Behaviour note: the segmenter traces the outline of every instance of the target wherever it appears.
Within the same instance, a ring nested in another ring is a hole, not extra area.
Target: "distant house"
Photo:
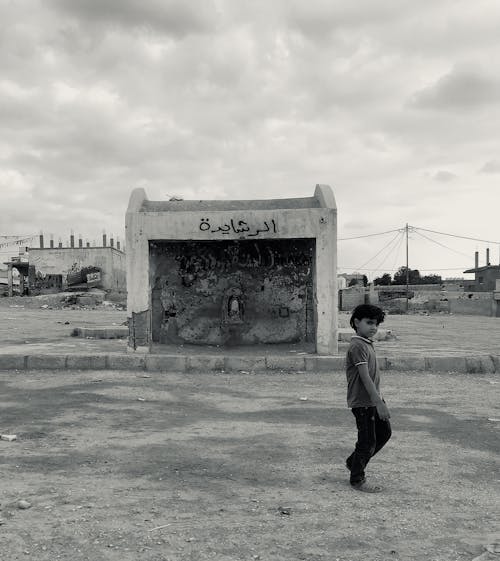
[[[475,267],[464,271],[464,273],[473,274],[475,276],[474,280],[464,280],[464,290],[472,292],[488,292],[495,291],[496,286],[496,282],[500,277],[500,265],[491,265],[489,261],[489,248],[486,251],[486,264],[483,266],[479,266],[479,256],[478,252],[475,252]]]
[[[496,286],[496,282],[500,277],[500,265],[486,265],[484,266],[475,268],[464,271],[464,273],[473,273],[475,276],[474,280],[464,280],[464,290],[472,292],[483,292],[494,291]]]
[[[16,292],[23,294],[35,294],[51,292],[58,292],[62,290],[86,290],[94,287],[103,289],[107,291],[120,293],[126,291],[125,254],[119,246],[115,248],[113,238],[108,246],[105,234],[103,236],[103,245],[98,247],[88,244],[84,245],[82,240],[78,239],[78,247],[72,234],[69,247],[63,247],[61,241],[56,248],[51,240],[50,247],[44,247],[43,235],[40,234],[40,248],[27,247],[19,251],[20,255],[3,264],[7,265],[6,278],[6,284],[1,281],[4,276],[0,275],[0,283],[4,293],[6,288],[7,294],[12,295]],[[15,277],[18,277],[19,290],[15,289]]]
[[[359,273],[354,273],[350,274],[346,273],[342,273],[337,276],[338,280],[342,278],[345,279],[345,286],[348,287],[355,285],[365,286],[364,285],[364,275]],[[343,288],[340,286],[339,284],[339,288]]]

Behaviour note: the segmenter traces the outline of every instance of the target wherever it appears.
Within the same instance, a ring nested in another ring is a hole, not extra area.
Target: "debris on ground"
[[[13,435],[4,434],[0,435],[0,440],[9,441],[9,442],[17,440],[17,435]]]
[[[31,503],[25,500],[19,500],[17,503],[17,507],[20,509],[28,509],[32,507]]]

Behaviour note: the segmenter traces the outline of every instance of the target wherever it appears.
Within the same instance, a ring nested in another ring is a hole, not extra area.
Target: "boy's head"
[[[377,331],[378,325],[384,321],[385,315],[382,309],[377,306],[367,304],[363,304],[356,307],[353,312],[350,320],[350,324],[357,334],[367,338],[374,336]]]

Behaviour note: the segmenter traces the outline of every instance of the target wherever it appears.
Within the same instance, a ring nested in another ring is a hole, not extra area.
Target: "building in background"
[[[491,265],[490,260],[490,251],[488,247],[486,251],[486,262],[484,266],[479,266],[479,252],[475,251],[475,267],[464,271],[464,273],[474,274],[474,280],[464,280],[464,290],[472,292],[488,292],[495,291],[496,285],[496,281],[500,279],[500,265]]]
[[[108,243],[105,233],[102,238],[103,246],[91,246],[80,238],[76,245],[73,234],[70,238],[69,246],[63,247],[62,242],[55,246],[51,238],[49,247],[45,247],[44,236],[40,234],[39,247],[29,247],[21,248],[18,255],[3,264],[7,266],[7,293],[11,296],[16,293],[33,295],[68,290],[87,290],[91,288],[99,288],[111,292],[126,293],[126,276],[125,253],[121,249],[118,241],[116,248],[112,237]],[[20,277],[16,288],[15,276]],[[18,275],[13,272],[17,271]]]

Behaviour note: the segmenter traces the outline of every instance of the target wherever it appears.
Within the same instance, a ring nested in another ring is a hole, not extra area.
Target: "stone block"
[[[494,362],[490,356],[478,356],[474,357],[466,357],[466,373],[492,373],[496,370]]]
[[[305,356],[305,365],[306,371],[316,372],[323,372],[327,371],[334,372],[345,371],[345,357],[329,356]]]
[[[187,356],[171,355],[149,355],[145,357],[146,361],[146,370],[149,371],[178,372],[185,372],[187,369]]]
[[[201,372],[221,370],[225,370],[224,360],[224,356],[187,356],[187,369],[191,371],[197,371]]]
[[[136,370],[140,371],[145,370],[146,366],[146,357],[142,355],[126,354],[109,354],[107,360],[107,368],[114,370]]]
[[[426,361],[424,357],[385,357],[385,368],[380,369],[387,370],[414,371],[426,371]]]
[[[436,356],[434,357],[426,357],[425,362],[426,366],[426,370],[434,371],[453,372],[466,373],[466,361],[465,357],[453,356]]]
[[[98,339],[108,339],[127,338],[129,333],[127,326],[102,326],[100,327],[75,327],[72,331],[72,336],[85,338],[90,337]]]
[[[67,369],[88,370],[101,370],[106,369],[106,355],[68,355],[67,360]]]
[[[26,357],[22,355],[10,354],[0,354],[0,370],[24,370],[25,368]]]
[[[33,355],[27,356],[26,364],[26,368],[35,370],[36,369],[62,370],[66,369],[67,355],[55,355]]]
[[[246,357],[230,356],[226,356],[224,362],[224,370],[229,371],[266,371],[266,361],[265,357]]]
[[[280,370],[301,371],[305,370],[305,356],[266,356],[266,365],[267,369],[272,370]]]

